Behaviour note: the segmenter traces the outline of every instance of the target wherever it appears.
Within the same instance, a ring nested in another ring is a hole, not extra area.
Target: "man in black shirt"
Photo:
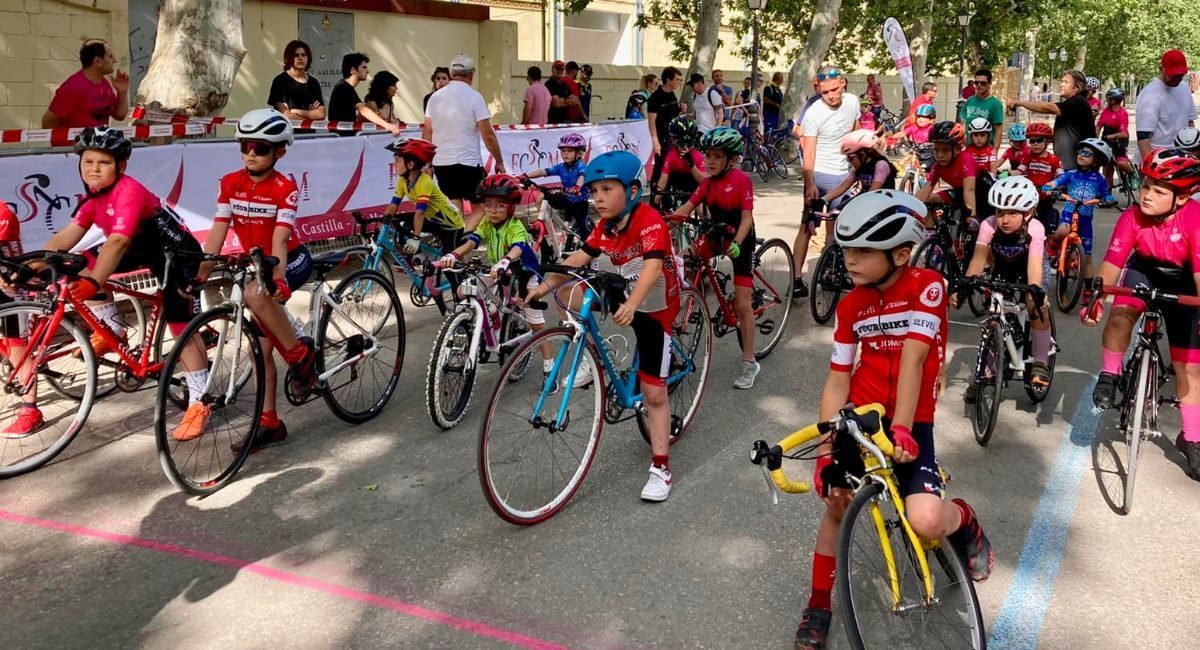
[[[286,45],[284,53],[284,71],[275,77],[270,88],[267,104],[279,111],[290,119],[304,119],[321,120],[326,118],[326,112],[320,85],[316,78],[308,74],[312,58],[309,46],[301,40],[293,40]]]
[[[343,79],[337,82],[331,90],[328,114],[328,118],[332,121],[352,123],[361,120],[370,121],[393,135],[399,134],[400,130],[399,126],[391,123],[381,117],[361,100],[355,87],[369,77],[369,58],[364,54],[355,52],[344,56],[342,62]],[[356,133],[352,130],[338,130],[339,135],[351,136]]]
[[[1075,169],[1075,153],[1077,144],[1084,139],[1096,137],[1094,118],[1086,94],[1086,78],[1081,71],[1069,70],[1064,74],[1060,83],[1062,101],[1056,103],[1026,100],[1018,100],[1010,105],[1010,111],[1023,107],[1035,113],[1056,115],[1055,126],[1054,154],[1060,159],[1063,170]]]
[[[646,105],[647,115],[650,126],[655,162],[650,183],[655,184],[659,178],[666,155],[672,146],[668,130],[669,122],[686,110],[684,105],[679,102],[675,92],[682,82],[681,72],[675,67],[666,67],[662,74],[662,85],[650,97]]]
[[[550,78],[543,82],[551,96],[551,103],[548,113],[548,124],[560,124],[568,122],[568,110],[566,102],[572,95],[562,78],[565,74],[565,62],[556,60],[552,65]]]

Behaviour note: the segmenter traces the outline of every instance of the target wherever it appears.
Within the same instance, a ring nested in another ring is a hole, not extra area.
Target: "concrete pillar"
[[[479,24],[479,57],[476,79],[478,90],[483,96],[491,111],[493,124],[505,124],[520,123],[521,106],[514,103],[508,85],[514,74],[517,48],[517,23],[505,21],[488,21]]]

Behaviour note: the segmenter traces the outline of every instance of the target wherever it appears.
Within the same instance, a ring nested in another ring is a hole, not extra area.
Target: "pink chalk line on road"
[[[248,572],[273,581],[303,588],[389,610],[418,619],[442,625],[523,648],[542,650],[559,650],[564,646],[487,624],[344,586],[274,568],[258,563],[124,534],[19,514],[0,509],[0,520],[57,531],[80,537],[95,539],[120,545],[145,549],[213,565],[228,567]]]

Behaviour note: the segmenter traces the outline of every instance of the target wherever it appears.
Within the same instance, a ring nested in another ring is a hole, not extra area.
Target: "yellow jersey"
[[[452,230],[463,228],[464,223],[462,214],[450,201],[437,185],[431,175],[422,172],[415,183],[410,188],[405,177],[397,178],[395,193],[392,203],[398,205],[407,199],[415,203],[418,207],[425,206],[425,218],[431,220],[441,226]]]

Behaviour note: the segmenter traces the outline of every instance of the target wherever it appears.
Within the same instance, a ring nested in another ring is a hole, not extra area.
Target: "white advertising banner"
[[[888,17],[882,25],[882,37],[894,61],[910,102],[915,100],[916,95],[915,91],[914,76],[909,45],[905,34],[899,22],[893,17]]]

